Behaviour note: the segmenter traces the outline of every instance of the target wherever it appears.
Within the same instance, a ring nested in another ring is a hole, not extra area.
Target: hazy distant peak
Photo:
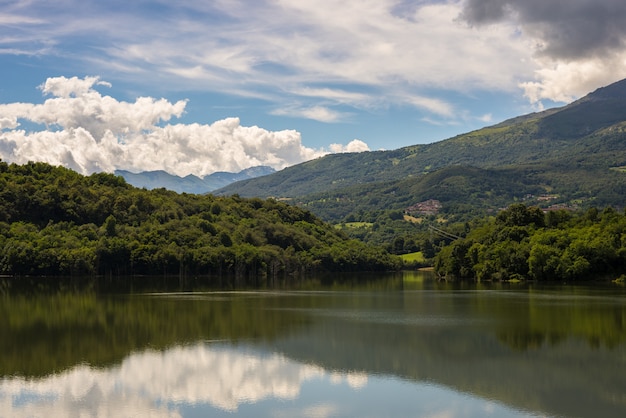
[[[268,166],[258,166],[248,168],[236,173],[226,172],[216,172],[201,178],[192,174],[182,177],[170,174],[163,170],[149,171],[134,173],[124,170],[116,170],[115,174],[121,176],[130,184],[136,187],[149,189],[164,188],[175,191],[179,193],[190,193],[199,194],[208,193],[219,188],[224,187],[234,182],[241,180],[254,178],[274,173],[274,169]]]

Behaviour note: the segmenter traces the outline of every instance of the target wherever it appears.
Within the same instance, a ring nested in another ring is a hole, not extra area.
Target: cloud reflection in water
[[[295,400],[299,395],[304,382],[326,378],[334,384],[345,384],[354,388],[360,388],[367,384],[367,376],[359,374],[329,373],[317,366],[298,363],[278,354],[220,345],[202,343],[190,346],[178,346],[163,352],[147,351],[130,355],[118,366],[107,369],[98,369],[81,364],[68,371],[38,379],[26,379],[19,377],[5,378],[0,381],[0,416],[7,417],[127,416],[179,417],[179,405],[210,405],[225,411],[235,412],[242,404],[259,402],[264,399]]]

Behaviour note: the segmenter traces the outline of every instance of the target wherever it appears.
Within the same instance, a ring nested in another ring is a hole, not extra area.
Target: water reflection
[[[134,417],[141,416],[164,417],[181,417],[197,412],[203,415],[248,415],[253,410],[253,416],[291,417],[376,416],[407,416],[417,414],[425,416],[518,416],[518,412],[492,402],[448,391],[438,387],[379,376],[369,377],[364,373],[328,371],[316,365],[299,363],[279,354],[265,352],[247,347],[237,347],[219,343],[201,343],[190,346],[179,346],[163,351],[146,351],[130,355],[118,366],[102,369],[80,365],[64,372],[37,379],[5,378],[0,381],[0,417],[66,417],[75,416]]]
[[[401,416],[520,416],[531,412],[541,416],[586,416],[621,417],[626,415],[626,290],[619,288],[516,285],[445,283],[400,275],[368,281],[347,280],[325,281],[322,286],[304,282],[301,288],[262,291],[194,292],[109,295],[90,293],[63,293],[2,296],[0,304],[0,416],[190,416]]]
[[[165,416],[171,415],[170,404],[209,404],[226,411],[236,411],[240,404],[258,402],[264,398],[295,399],[298,395],[303,382],[324,375],[323,369],[315,366],[300,365],[276,354],[263,355],[244,350],[201,344],[193,346],[173,348],[164,352],[149,351],[129,356],[119,366],[108,369],[98,369],[85,366],[78,366],[66,372],[41,379],[26,380],[20,378],[3,380],[0,388],[4,397],[10,399],[0,416],[24,416],[41,415],[54,409],[58,417],[75,415],[84,408],[91,411],[106,411],[106,416],[132,415],[134,411],[153,412],[158,411]],[[121,408],[120,412],[108,410],[112,405]]]

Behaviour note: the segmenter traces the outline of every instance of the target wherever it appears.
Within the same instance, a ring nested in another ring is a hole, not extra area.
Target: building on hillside
[[[557,211],[561,210],[570,211],[574,211],[578,209],[578,206],[565,203],[561,203],[559,204],[554,204],[542,209],[543,212],[546,213],[552,211]]]
[[[419,215],[424,216],[433,215],[437,215],[442,206],[440,200],[430,199],[425,201],[417,203],[405,209],[405,213],[412,215]]]

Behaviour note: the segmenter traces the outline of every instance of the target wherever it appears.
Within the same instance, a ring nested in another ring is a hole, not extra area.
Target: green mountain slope
[[[313,203],[320,200],[344,199],[353,205],[374,208],[358,196],[380,195],[378,209],[382,205],[394,207],[428,198],[447,200],[448,206],[468,205],[474,207],[505,205],[528,194],[549,194],[558,196],[557,202],[623,205],[625,174],[619,167],[626,166],[626,79],[596,91],[564,107],[518,117],[498,124],[432,144],[410,146],[396,150],[349,154],[335,154],[287,168],[269,176],[235,183],[217,191],[220,195],[237,194],[243,196],[286,197],[311,206],[314,211],[328,219],[336,219],[338,215],[329,216]],[[446,193],[446,188],[439,187],[444,181],[452,182],[459,189],[457,193]],[[384,188],[395,189],[394,195],[385,195]],[[453,169],[456,165],[475,168]]]
[[[336,222],[343,221],[348,216],[386,210],[402,211],[419,202],[433,199],[443,203],[442,211],[447,214],[472,213],[504,207],[519,196],[537,195],[542,193],[544,189],[525,177],[523,170],[513,169],[494,170],[467,166],[450,166],[425,175],[402,180],[351,186],[326,192],[322,192],[301,196],[295,201],[300,205],[305,207],[325,219]],[[356,219],[365,220],[361,215]]]

